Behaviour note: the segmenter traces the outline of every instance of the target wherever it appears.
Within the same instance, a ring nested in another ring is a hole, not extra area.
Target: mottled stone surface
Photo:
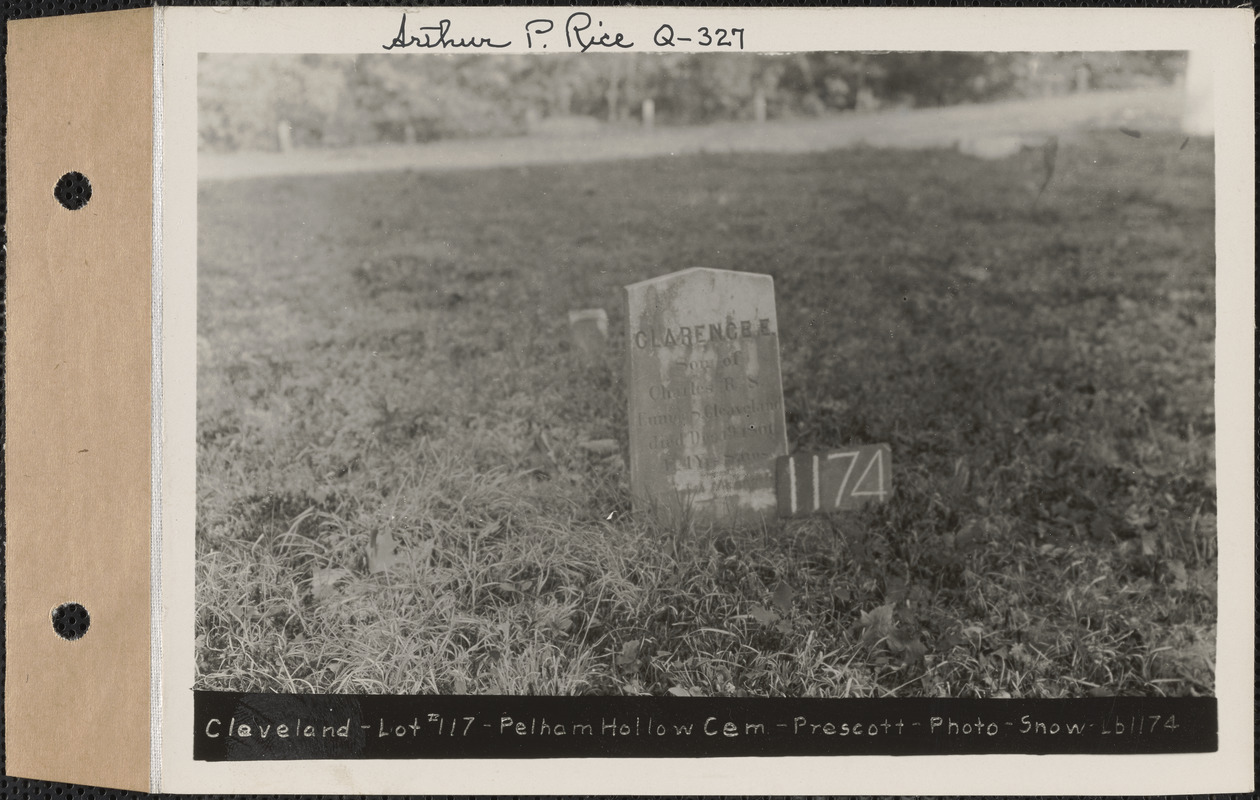
[[[771,276],[697,268],[626,286],[628,420],[631,490],[636,511],[649,510],[671,523],[691,519],[698,527],[756,524],[776,517],[775,458],[787,454],[777,320]]]

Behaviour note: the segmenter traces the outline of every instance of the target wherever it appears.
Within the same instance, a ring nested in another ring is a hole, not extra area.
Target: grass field
[[[1047,190],[1036,198],[1046,167],[1039,149],[988,162],[947,150],[853,149],[806,155],[694,155],[604,164],[257,179],[203,185],[199,200],[197,634],[199,688],[327,692],[1036,697],[1211,694],[1217,605],[1213,394],[1215,302],[1211,141],[1153,134],[1136,138],[1111,130],[1064,140]],[[776,532],[668,531],[630,513],[623,456],[591,453],[583,442],[626,438],[620,286],[693,265],[768,273],[775,278],[790,445],[801,450],[888,441],[893,451],[895,496],[880,508],[792,522]],[[567,344],[567,310],[603,306],[612,322],[606,365],[584,366]]]

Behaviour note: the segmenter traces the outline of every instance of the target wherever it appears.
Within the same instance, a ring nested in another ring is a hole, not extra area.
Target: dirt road
[[[1075,131],[1115,126],[1133,130],[1174,128],[1178,123],[1184,98],[1179,88],[1161,88],[1119,92],[1095,92],[1054,97],[939,108],[852,113],[814,120],[735,123],[651,130],[612,128],[581,136],[527,136],[487,139],[450,140],[416,145],[385,145],[339,149],[305,149],[282,153],[247,152],[230,154],[202,153],[199,157],[199,180],[207,181],[269,176],[412,170],[443,170],[628,159],[707,152],[815,152],[855,146],[926,148],[957,146],[976,155],[998,157],[1023,143],[1038,144],[1050,135],[1066,136]]]

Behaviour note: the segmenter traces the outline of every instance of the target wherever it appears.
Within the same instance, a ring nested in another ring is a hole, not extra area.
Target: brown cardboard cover
[[[8,237],[6,390],[7,672],[5,696],[7,773],[31,778],[148,790],[150,771],[150,452],[153,13],[151,9],[11,22],[8,55]],[[68,600],[84,604],[92,618],[84,638],[69,643],[54,634],[50,611]],[[79,211],[65,210],[52,195],[56,182],[67,171],[80,171],[91,181],[92,199]]]

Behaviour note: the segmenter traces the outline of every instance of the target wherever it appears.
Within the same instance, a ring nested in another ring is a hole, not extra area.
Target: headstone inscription
[[[631,491],[635,510],[647,509],[671,521],[691,520],[698,525],[750,525],[776,518],[775,459],[787,453],[777,319],[774,304],[773,280],[770,276],[703,268],[694,268],[626,286],[628,420]]]

